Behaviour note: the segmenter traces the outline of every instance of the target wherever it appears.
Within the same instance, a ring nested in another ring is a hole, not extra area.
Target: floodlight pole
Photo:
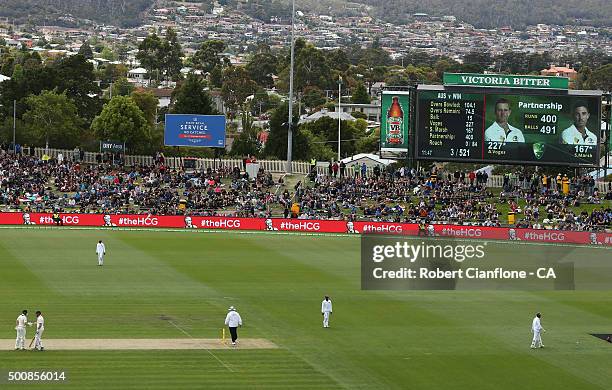
[[[14,100],[13,108],[13,152],[15,156],[16,154],[16,100]]]
[[[291,32],[290,59],[290,67],[289,90],[288,120],[288,127],[287,154],[287,158],[286,173],[291,174],[292,172],[292,132],[293,110],[293,85],[294,63],[294,29],[295,7],[295,0],[292,0]]]
[[[341,94],[342,76],[339,76],[338,85],[339,96],[338,99],[338,151],[337,160],[340,161],[341,157]]]

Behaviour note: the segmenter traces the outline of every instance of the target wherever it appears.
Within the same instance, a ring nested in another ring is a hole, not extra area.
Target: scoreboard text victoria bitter
[[[430,88],[417,90],[416,159],[475,161],[479,162],[592,166],[597,165],[599,156],[600,114],[600,97],[595,95],[556,94],[549,90],[547,94],[499,93],[476,92],[462,89]]]

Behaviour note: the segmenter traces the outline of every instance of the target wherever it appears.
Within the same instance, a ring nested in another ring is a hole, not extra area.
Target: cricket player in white
[[[15,348],[17,350],[25,350],[26,325],[31,326],[32,324],[27,321],[27,310],[23,310],[21,314],[17,317],[16,321],[16,325],[15,329],[17,333]]]
[[[485,134],[485,141],[490,142],[511,142],[524,143],[525,141],[522,131],[519,129],[510,125],[508,121],[511,114],[510,103],[508,100],[502,98],[497,101],[495,105],[495,122],[486,129]]]
[[[97,245],[96,248],[96,252],[98,259],[98,266],[102,266],[104,262],[105,248],[105,247],[104,243],[100,240]]]
[[[329,328],[329,321],[330,315],[332,312],[332,303],[328,296],[325,296],[324,300],[322,301],[321,310],[323,317],[323,327],[325,328]]]
[[[35,349],[41,351],[45,350],[44,349],[42,342],[42,335],[44,331],[44,319],[41,312],[37,310],[36,315],[37,316],[36,325],[37,327],[35,337]]]
[[[532,322],[532,326],[533,338],[531,346],[532,349],[537,348],[543,348],[544,346],[542,342],[541,336],[541,332],[545,332],[545,330],[541,325],[541,313],[537,313]]]
[[[230,331],[232,341],[232,345],[236,345],[236,341],[238,337],[237,334],[237,327],[242,326],[242,321],[241,317],[237,311],[235,310],[234,306],[230,306],[228,310],[228,314],[226,316],[225,323],[228,327]]]
[[[587,125],[590,115],[587,105],[583,102],[580,102],[575,105],[573,112],[574,123],[562,132],[562,143],[573,145],[597,145],[597,136],[592,132],[588,130]]]

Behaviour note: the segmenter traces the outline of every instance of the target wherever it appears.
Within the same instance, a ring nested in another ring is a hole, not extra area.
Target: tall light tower
[[[337,157],[338,163],[341,159],[341,92],[342,80],[342,76],[339,76],[338,85],[339,96],[338,99],[338,149],[338,153]]]
[[[292,137],[293,103],[293,84],[294,62],[294,29],[295,7],[295,0],[292,0],[291,34],[290,57],[290,73],[289,88],[288,125],[288,135],[287,154],[287,158],[286,173],[291,174],[292,172]]]

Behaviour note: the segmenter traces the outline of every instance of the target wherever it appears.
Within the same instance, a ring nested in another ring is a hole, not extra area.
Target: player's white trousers
[[[17,333],[15,348],[18,349],[24,349],[25,347],[25,341],[26,331],[25,327],[17,327],[16,331]]]
[[[535,331],[537,332],[532,332],[534,333],[532,342],[531,347],[533,348],[537,348],[541,346],[542,346],[541,332],[539,331]]]
[[[44,331],[44,328],[37,330],[37,332],[35,336],[35,348],[38,349],[42,348],[43,347],[42,340],[42,335]]]
[[[104,261],[104,255],[102,254],[98,254],[98,265],[103,265]]]
[[[330,312],[324,312],[323,315],[323,327],[329,327],[329,322]]]

